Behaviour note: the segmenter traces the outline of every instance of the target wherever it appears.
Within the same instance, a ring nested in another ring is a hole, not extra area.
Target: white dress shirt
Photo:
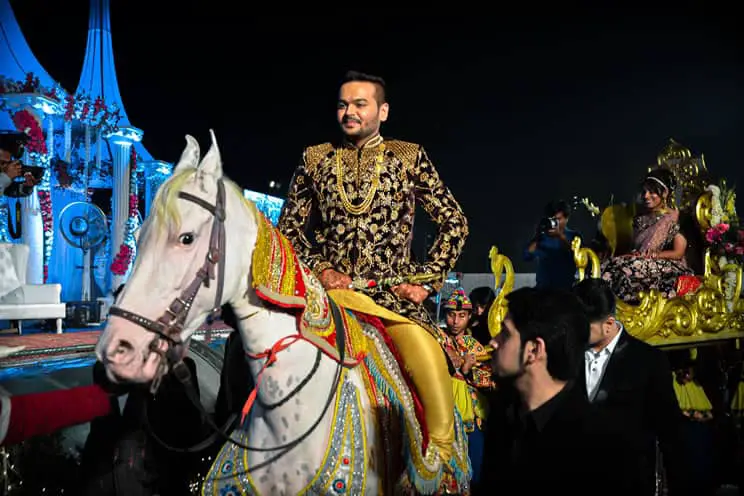
[[[606,347],[596,353],[592,348],[585,350],[585,370],[587,394],[590,401],[593,400],[597,392],[608,363],[617,345],[620,336],[624,328],[620,325],[619,331]]]

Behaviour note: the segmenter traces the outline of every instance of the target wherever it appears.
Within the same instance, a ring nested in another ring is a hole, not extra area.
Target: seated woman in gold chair
[[[646,176],[643,185],[643,196],[645,212],[633,219],[633,250],[628,254],[613,257],[602,265],[602,278],[610,282],[613,290],[618,297],[628,303],[638,303],[638,292],[656,289],[666,298],[675,298],[677,280],[680,276],[693,274],[686,262],[687,240],[680,231],[679,212],[673,208],[673,193],[676,186],[676,180],[673,173],[665,169],[655,169]]]

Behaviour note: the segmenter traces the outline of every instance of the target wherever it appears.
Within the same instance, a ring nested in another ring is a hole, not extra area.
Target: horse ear
[[[178,172],[189,169],[195,168],[199,165],[200,149],[198,142],[190,135],[186,135],[187,144],[177,165],[174,172]]]
[[[200,170],[206,173],[214,176],[218,178],[222,177],[222,169],[221,158],[219,149],[214,131],[210,128],[210,132],[212,143],[208,152],[205,156],[200,165]]]

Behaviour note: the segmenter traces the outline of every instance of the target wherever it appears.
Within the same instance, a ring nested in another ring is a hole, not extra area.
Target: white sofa
[[[18,333],[22,333],[22,320],[55,320],[57,333],[62,333],[62,321],[66,316],[66,306],[61,300],[61,284],[26,284],[26,275],[29,256],[29,249],[28,245],[18,244],[0,243],[0,320],[18,321]]]

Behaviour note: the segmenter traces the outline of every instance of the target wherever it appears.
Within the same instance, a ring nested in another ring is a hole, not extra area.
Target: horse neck
[[[238,330],[241,334],[244,350],[251,355],[255,355],[265,352],[281,340],[297,333],[293,316],[280,312],[276,312],[265,307],[252,289],[248,289],[240,301],[232,303],[238,322]]]
[[[263,424],[278,440],[283,435],[292,438],[298,436],[308,429],[311,423],[321,415],[323,403],[319,398],[327,396],[331,390],[337,364],[323,355],[318,362],[318,348],[303,339],[292,342],[291,336],[297,336],[297,322],[295,316],[285,312],[269,310],[250,302],[251,298],[246,298],[242,304],[235,307],[236,316],[253,316],[237,321],[244,348],[248,357],[262,354],[282,341],[289,345],[277,353],[275,363],[264,369],[266,358],[249,358],[249,367],[258,390],[256,400],[252,408],[259,411],[263,423],[254,424],[254,429],[264,430]],[[274,408],[266,405],[279,405]]]
[[[255,382],[259,384],[255,409],[281,402],[288,394],[293,396],[280,407],[266,408],[262,416],[274,432],[287,430],[286,422],[292,418],[290,431],[306,424],[296,419],[319,414],[318,398],[328,395],[335,377],[336,363],[324,356],[318,361],[318,348],[309,342],[299,338],[296,315],[292,312],[265,306],[253,287],[252,268],[255,240],[245,240],[240,246],[251,246],[250,251],[243,248],[239,256],[243,257],[239,287],[235,297],[230,301],[238,321],[238,330],[241,334],[244,349],[248,357],[258,357],[249,359],[249,366]],[[282,349],[276,352],[276,362],[263,370],[266,358],[261,356],[278,347]]]

